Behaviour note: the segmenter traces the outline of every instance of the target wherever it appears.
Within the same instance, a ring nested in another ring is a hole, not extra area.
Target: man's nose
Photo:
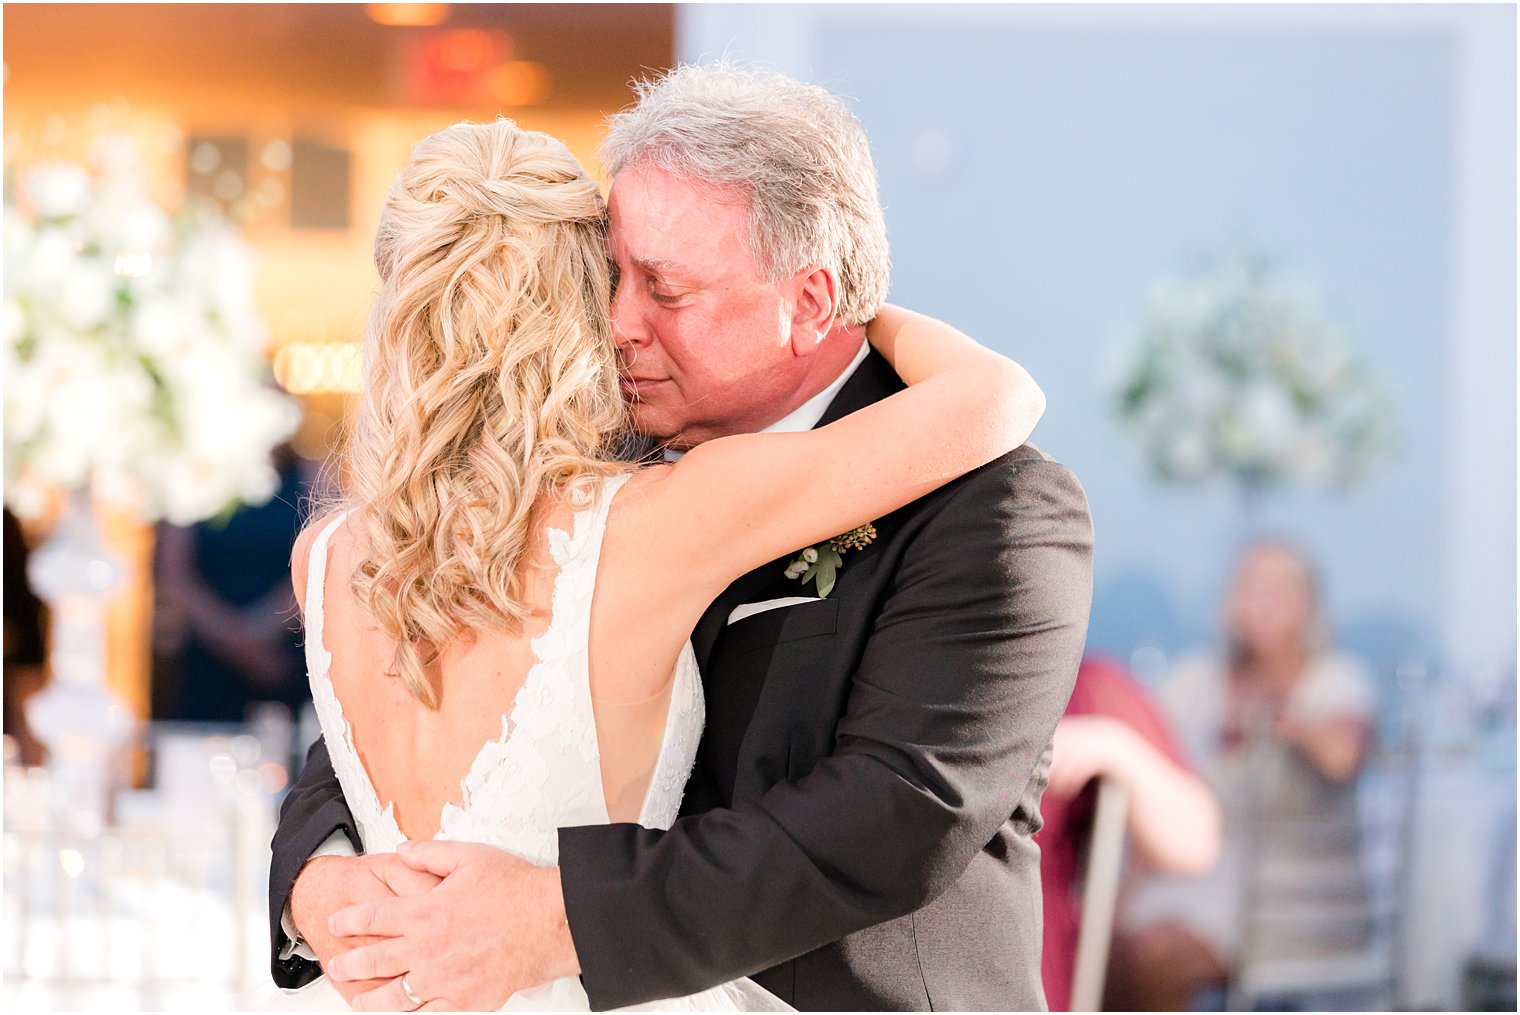
[[[635,301],[628,292],[627,287],[619,286],[612,296],[611,313],[615,343],[618,347],[631,346],[641,346],[647,342],[647,334],[640,321],[640,315],[636,312]]]

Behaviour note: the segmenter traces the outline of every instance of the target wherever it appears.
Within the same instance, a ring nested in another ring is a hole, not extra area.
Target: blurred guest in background
[[[1241,955],[1243,933],[1249,927],[1250,955],[1257,959],[1295,958],[1355,951],[1365,945],[1370,923],[1356,824],[1355,778],[1367,752],[1373,709],[1372,686],[1361,664],[1332,650],[1312,567],[1299,549],[1273,539],[1249,546],[1238,562],[1224,611],[1226,650],[1224,657],[1196,656],[1182,660],[1161,690],[1160,703],[1198,771],[1212,786],[1224,807],[1224,838],[1219,862],[1200,878],[1146,876],[1122,913],[1110,963],[1109,1008],[1182,1011],[1204,990],[1223,987]],[[1253,893],[1246,909],[1246,886],[1269,870],[1277,881],[1298,887],[1292,893]]]
[[[24,701],[45,683],[44,606],[31,589],[27,575],[29,551],[19,522],[9,510],[4,510],[3,663],[3,733],[16,738],[22,764],[34,765],[42,762],[41,747],[26,727],[24,716]]]
[[[1220,837],[1220,809],[1207,785],[1189,770],[1165,722],[1139,684],[1116,661],[1090,657],[1081,663],[1071,700],[1055,732],[1050,781],[1041,807],[1045,825],[1035,838],[1041,849],[1041,871],[1044,900],[1044,940],[1042,972],[1048,1005],[1055,1012],[1069,1009],[1081,906],[1081,876],[1090,841],[1098,779],[1112,779],[1128,789],[1127,833],[1134,859],[1145,868],[1183,874],[1200,874],[1217,859]]]
[[[285,444],[274,453],[281,486],[263,506],[241,505],[229,518],[208,520],[188,527],[162,526],[158,546],[159,630],[178,633],[177,689],[167,697],[171,703],[166,719],[241,723],[251,702],[278,701],[295,711],[310,698],[295,603],[290,587],[288,559],[301,523],[301,507],[313,496],[314,469]]]

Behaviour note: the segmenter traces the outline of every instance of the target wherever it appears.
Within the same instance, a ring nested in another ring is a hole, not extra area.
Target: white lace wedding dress
[[[598,494],[574,513],[573,532],[549,529],[550,551],[559,571],[555,577],[549,626],[531,645],[536,660],[503,721],[501,736],[483,745],[463,781],[460,804],[444,804],[436,839],[488,843],[540,865],[556,865],[558,827],[609,823],[589,683],[588,658],[591,607],[608,508],[627,474],[604,480]],[[405,839],[389,805],[383,808],[355,749],[352,734],[328,674],[331,658],[322,638],[324,579],[329,538],[344,516],[329,521],[312,546],[306,596],[306,654],[314,702],[335,771],[368,853],[392,851]],[[667,828],[674,821],[695,756],[705,716],[702,689],[694,655],[688,642],[678,658],[662,744],[638,823],[651,828]],[[698,994],[639,1006],[651,1010],[792,1010],[774,996],[746,979],[725,983]],[[566,977],[512,995],[502,1010],[589,1010],[587,995],[577,977]],[[300,989],[274,992],[259,1003],[264,1010],[349,1010],[341,996],[323,977]]]

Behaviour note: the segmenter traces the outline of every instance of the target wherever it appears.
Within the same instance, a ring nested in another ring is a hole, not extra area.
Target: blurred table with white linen
[[[277,796],[288,782],[289,744],[267,743],[237,727],[210,728],[160,723],[147,731],[153,789],[118,791],[106,823],[59,809],[46,769],[5,765],[3,986],[0,997],[6,1010],[225,1010],[239,991],[268,976],[267,875]]]

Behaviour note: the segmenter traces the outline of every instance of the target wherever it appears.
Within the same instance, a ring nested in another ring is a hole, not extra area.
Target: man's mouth
[[[661,385],[669,382],[669,378],[651,378],[622,375],[620,379],[621,384],[625,390],[642,395]]]

